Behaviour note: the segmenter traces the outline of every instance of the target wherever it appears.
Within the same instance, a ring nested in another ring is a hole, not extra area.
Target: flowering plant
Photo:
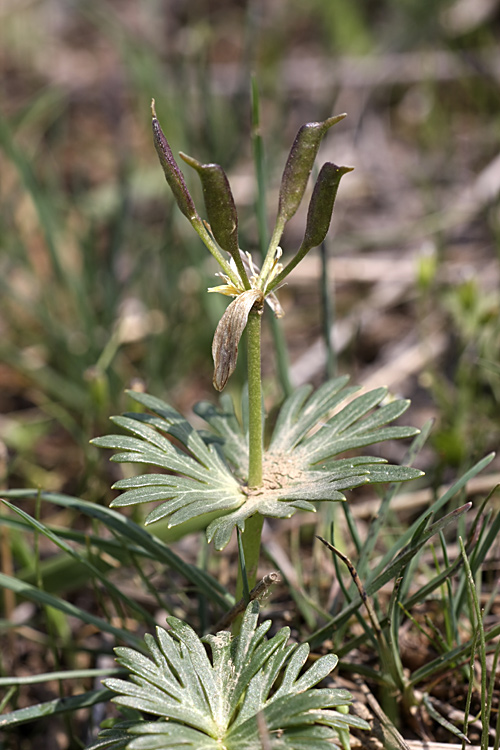
[[[344,114],[300,127],[291,149],[282,176],[276,224],[260,271],[239,245],[237,213],[229,182],[221,166],[202,163],[182,153],[181,158],[198,172],[203,188],[207,223],[199,214],[157,118],[153,100],[152,109],[154,142],[168,183],[180,209],[219,264],[222,283],[207,290],[233,297],[218,325],[213,339],[214,387],[221,392],[235,368],[241,336],[246,329],[248,352],[248,397],[237,411],[230,397],[223,393],[219,407],[205,401],[194,408],[210,427],[210,432],[198,430],[166,402],[146,393],[129,392],[141,409],[112,419],[123,432],[94,439],[96,445],[117,451],[112,460],[158,467],[162,473],[148,473],[119,480],[114,486],[122,492],[111,504],[116,507],[157,502],[145,520],[148,525],[166,519],[169,527],[190,528],[197,521],[219,551],[227,545],[236,526],[240,536],[240,563],[235,599],[248,594],[256,579],[264,517],[288,518],[298,510],[315,511],[317,501],[345,501],[345,491],[364,484],[409,481],[422,473],[410,467],[391,465],[379,457],[353,455],[351,451],[384,441],[415,436],[416,428],[393,424],[410,406],[406,400],[387,400],[385,387],[356,396],[346,377],[330,379],[315,391],[308,385],[297,389],[284,400],[266,446],[264,440],[261,371],[261,322],[265,301],[279,318],[283,313],[275,293],[282,282],[311,249],[321,244],[328,232],[340,179],[352,169],[327,162],[319,172],[309,204],[304,240],[291,260],[283,266],[280,242],[285,226],[302,201],[322,137]],[[116,702],[161,717],[155,722],[145,722],[143,717],[105,731],[93,748],[145,749],[178,747],[236,749],[263,747],[297,749],[330,747],[333,737],[349,748],[349,725],[367,726],[346,714],[350,696],[343,691],[311,688],[332,670],[338,658],[325,656],[299,678],[309,647],[285,647],[288,630],[283,628],[269,642],[262,640],[270,622],[257,627],[258,602],[252,602],[234,624],[232,637],[226,630],[205,639],[212,651],[211,661],[193,630],[174,618],[169,618],[170,633],[158,629],[158,640],[145,639],[154,662],[129,649],[118,650],[118,661],[131,672],[131,680],[107,680],[106,685],[119,694]],[[276,678],[288,660],[280,686],[272,691]]]

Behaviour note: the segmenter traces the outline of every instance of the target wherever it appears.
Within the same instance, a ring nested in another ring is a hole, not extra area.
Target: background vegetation
[[[222,164],[229,175],[239,210],[242,247],[258,249],[250,87],[252,71],[259,87],[268,202],[272,213],[286,153],[299,125],[345,111],[349,114],[322,147],[321,156],[356,168],[342,183],[327,248],[328,294],[322,296],[320,259],[311,255],[280,293],[292,384],[321,383],[328,374],[349,372],[357,384],[384,386],[413,402],[407,422],[422,427],[432,417],[437,421],[416,463],[427,472],[427,484],[404,496],[386,521],[386,547],[438,493],[438,486],[453,481],[498,445],[500,388],[499,254],[500,250],[499,51],[500,4],[495,0],[382,0],[309,0],[108,1],[6,0],[0,10],[0,202],[0,482],[11,489],[29,487],[78,496],[100,508],[109,505],[111,482],[121,476],[88,440],[108,430],[108,417],[128,407],[123,389],[139,383],[189,416],[194,401],[212,399],[210,342],[225,301],[204,292],[213,282],[214,265],[171,199],[152,146],[149,105],[152,95],[172,149]],[[70,615],[15,599],[6,591],[2,623],[3,674],[47,672],[67,663],[69,644],[86,636]],[[277,611],[289,610],[297,633],[311,634],[322,620],[311,601],[332,604],[330,556],[311,541],[316,527],[300,532],[293,522],[266,541],[270,565],[289,572]],[[68,559],[54,554],[54,546],[12,522],[2,529],[2,569],[90,611],[108,607],[98,586],[93,593],[88,572],[60,574]],[[195,624],[209,617],[180,579],[159,600],[139,580],[130,600],[143,602],[151,620],[160,605]],[[1,748],[78,747],[82,729],[55,723],[31,736],[21,731],[0,742]],[[187,562],[199,562],[230,590],[235,577],[230,557],[213,556],[191,536],[175,548]],[[79,508],[43,504],[43,523],[93,535]],[[485,576],[489,617],[498,616],[498,540],[492,535]],[[50,687],[26,686],[4,703],[10,709],[49,699],[61,689],[56,682]],[[351,506],[362,535],[378,500],[372,493],[355,493]],[[467,490],[478,506],[499,479],[496,461]],[[273,378],[277,366],[271,357],[263,364],[269,407],[283,397]],[[298,246],[304,221],[302,212],[288,226],[283,248]],[[112,547],[95,562],[108,574],[117,563]],[[300,617],[293,614],[288,586],[303,596]],[[405,448],[390,446],[388,458],[399,462]],[[192,193],[201,200],[196,176],[187,175]],[[159,559],[142,577],[161,576]],[[34,514],[35,500],[23,500],[25,509]],[[325,345],[325,329],[333,342],[333,355]],[[120,626],[135,628],[133,618]]]

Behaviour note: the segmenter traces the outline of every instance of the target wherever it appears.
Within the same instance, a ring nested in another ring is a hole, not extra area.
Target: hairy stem
[[[261,538],[264,517],[257,513],[245,521],[245,529],[241,536],[245,560],[246,573],[248,584],[248,588],[251,589],[255,586],[257,579],[258,564],[260,556]],[[241,564],[238,570],[236,592],[235,597],[237,601],[243,596],[243,583],[241,569]],[[237,617],[236,626],[239,632],[239,623]]]
[[[249,463],[248,484],[249,488],[259,487],[262,483],[263,435],[262,398],[261,365],[261,315],[259,311],[250,312],[247,325],[248,365],[249,430]],[[249,590],[255,586],[260,552],[263,517],[257,513],[245,521],[245,528],[241,538]],[[238,571],[236,594],[237,599],[241,598],[243,591],[242,567],[240,563]],[[238,633],[241,625],[241,615],[235,621],[233,627],[233,633]]]
[[[251,312],[248,318],[247,329],[248,355],[248,387],[249,409],[249,463],[248,484],[250,488],[261,486],[262,481],[263,435],[262,400],[261,363],[261,312]]]

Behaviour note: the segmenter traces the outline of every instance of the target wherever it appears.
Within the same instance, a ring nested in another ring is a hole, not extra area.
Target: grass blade
[[[106,702],[110,700],[114,695],[113,691],[106,689],[93,690],[79,695],[56,699],[35,705],[31,707],[20,709],[4,715],[0,716],[0,729],[6,729],[57,714],[72,712],[82,709],[89,708],[99,703]]]
[[[101,522],[125,542],[132,542],[144,550],[149,556],[181,574],[215,603],[225,610],[234,604],[234,598],[211,576],[194,566],[186,563],[165,544],[128,518],[113,510],[90,502],[59,493],[41,492],[42,500],[71,508]],[[36,499],[39,493],[35,490],[4,490],[3,497],[15,499]]]
[[[100,631],[107,632],[111,634],[116,638],[136,647],[139,647],[142,641],[128,631],[114,626],[109,623],[105,620],[89,613],[78,607],[57,597],[43,591],[34,586],[2,573],[0,573],[0,585],[15,592],[17,594],[42,606],[50,606],[70,616],[75,617],[83,622],[94,625]]]
[[[14,676],[8,677],[0,677],[0,687],[11,686],[16,686],[36,684],[55,680],[82,679],[90,677],[109,676],[116,676],[124,673],[124,670],[120,668],[100,669],[84,669],[57,671],[23,676],[19,677]]]
[[[4,504],[16,513],[35,529],[41,533],[53,542],[57,546],[79,563],[84,565],[92,575],[96,577],[110,593],[113,596],[127,604],[132,610],[138,613],[143,617],[145,622],[155,625],[155,621],[151,614],[139,604],[125,594],[107,578],[107,576],[94,565],[85,557],[79,553],[42,523],[30,516],[21,509],[3,499]]]

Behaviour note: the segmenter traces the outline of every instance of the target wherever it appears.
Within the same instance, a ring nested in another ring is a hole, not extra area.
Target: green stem
[[[322,312],[322,321],[323,333],[327,354],[326,373],[328,379],[334,379],[337,369],[336,353],[334,347],[331,333],[334,321],[334,312],[335,306],[333,286],[329,282],[328,261],[326,244],[324,240],[320,247],[321,269],[321,280],[320,284],[321,288]]]
[[[249,460],[248,483],[249,488],[256,488],[262,484],[263,440],[262,391],[261,370],[261,314],[257,312],[251,312],[248,319],[247,328],[248,364],[249,431]],[[260,552],[263,517],[257,513],[245,521],[245,529],[241,536],[247,580],[249,589],[253,588],[256,582]],[[238,571],[236,594],[237,601],[241,598],[244,590],[240,564]],[[238,633],[241,623],[241,616],[234,621],[233,633]]]
[[[240,280],[224,257],[202,222],[198,217],[197,219],[190,221],[193,227],[203,242],[222,268],[225,273],[237,288],[240,284]]]
[[[248,387],[249,409],[249,461],[248,484],[250,488],[259,487],[262,483],[263,433],[262,399],[261,362],[261,314],[257,312],[251,312],[248,319],[247,328],[248,362]]]
[[[261,537],[264,517],[258,513],[245,520],[245,529],[241,536],[244,555],[248,590],[253,589],[256,584],[258,567],[260,557]],[[244,589],[240,564],[238,569],[238,573],[235,598],[237,602],[242,598]],[[238,629],[240,625],[235,625]]]
[[[240,254],[239,253],[232,256],[235,263],[242,282],[245,290],[251,290],[251,285],[245,268]]]
[[[279,217],[275,226],[273,233],[261,271],[259,277],[259,287],[263,290],[265,290],[267,286],[267,280],[275,258],[276,251],[282,236],[286,222],[286,220],[281,217]],[[273,288],[276,284],[272,284]]]
[[[266,290],[268,293],[277,287],[299,263],[312,248],[306,244],[302,244],[294,257],[289,262],[286,266],[269,284]]]

